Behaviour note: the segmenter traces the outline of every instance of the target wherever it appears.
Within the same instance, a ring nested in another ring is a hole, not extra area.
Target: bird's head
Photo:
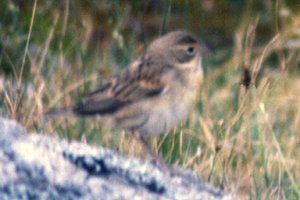
[[[172,65],[177,68],[181,69],[198,70],[202,70],[202,55],[205,50],[205,46],[201,44],[201,43],[196,36],[189,32],[180,30],[178,31],[174,31],[167,34],[163,36],[158,38],[151,43],[148,49],[147,53],[155,58]]]

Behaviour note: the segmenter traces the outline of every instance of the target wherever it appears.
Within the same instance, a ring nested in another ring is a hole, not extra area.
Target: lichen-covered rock
[[[158,167],[149,161],[141,161],[135,158],[122,157],[113,151],[99,147],[94,147],[76,142],[69,143],[55,138],[39,134],[29,134],[19,125],[13,121],[0,118],[0,200],[27,199],[49,199],[53,200],[60,199],[234,199],[229,195],[224,193],[209,186],[202,182],[190,172],[186,172],[180,169],[183,172],[176,175],[165,173]]]

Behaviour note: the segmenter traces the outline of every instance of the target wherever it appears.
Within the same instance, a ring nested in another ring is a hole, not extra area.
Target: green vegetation
[[[153,147],[168,163],[180,165],[193,170],[204,179],[244,199],[300,199],[300,31],[300,2],[290,0],[265,1],[253,0],[239,0],[173,1],[169,0],[159,1],[106,1],[102,0],[80,1],[21,1],[8,0],[0,2],[1,11],[0,16],[0,114],[5,117],[14,118],[29,129],[33,131],[57,134],[70,140],[81,140],[115,149],[125,154],[138,155],[143,151],[141,146],[123,131],[111,130],[100,124],[94,119],[61,118],[47,121],[43,120],[43,113],[54,107],[63,107],[71,105],[98,85],[103,79],[125,68],[145,47],[153,38],[168,30],[177,29],[187,29],[198,35],[211,46],[213,52],[204,58],[205,81],[201,97],[195,110],[187,122],[167,135],[156,138],[150,138]]]

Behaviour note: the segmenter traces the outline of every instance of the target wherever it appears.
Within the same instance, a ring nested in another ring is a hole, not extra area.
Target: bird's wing
[[[83,115],[94,115],[98,114],[100,115],[111,114],[121,109],[125,106],[132,103],[154,97],[160,95],[166,86],[162,83],[161,78],[163,74],[166,70],[166,67],[159,66],[149,61],[141,60],[136,67],[127,69],[127,70],[119,75],[114,77],[104,84],[98,89],[89,94],[83,101],[75,106],[73,110],[76,114]]]

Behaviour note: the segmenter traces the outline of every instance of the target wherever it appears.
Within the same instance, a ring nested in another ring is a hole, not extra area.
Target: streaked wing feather
[[[131,70],[129,69],[120,75],[113,78],[98,89],[92,92],[80,103],[75,106],[73,110],[76,114],[83,115],[90,115],[101,114],[99,115],[111,114],[117,111],[127,105],[141,100],[157,96],[163,91],[164,87],[160,80],[161,74],[163,71],[158,67],[154,65],[150,66],[148,65],[146,66],[142,65],[137,69]]]
[[[92,115],[101,114],[103,115],[115,112],[119,109],[125,105],[129,103],[130,102],[122,101],[121,101],[117,99],[111,98],[107,98],[105,99],[99,100],[97,101],[93,101],[89,100],[85,102],[82,102],[76,105],[73,110],[76,114],[85,115]]]

